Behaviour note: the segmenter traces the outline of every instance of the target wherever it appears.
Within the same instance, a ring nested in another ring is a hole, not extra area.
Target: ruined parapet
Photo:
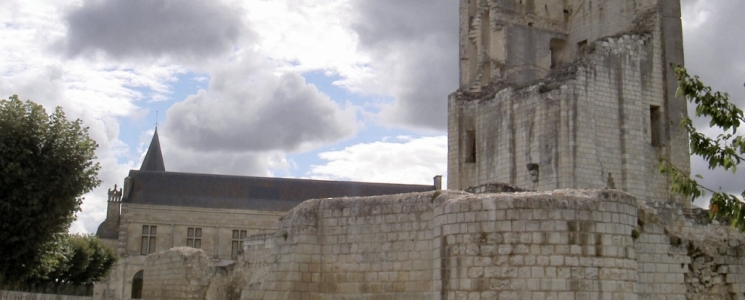
[[[577,60],[553,71],[545,77],[525,86],[497,82],[485,88],[483,93],[471,93],[460,91],[451,95],[449,101],[449,127],[448,188],[458,190],[498,182],[524,190],[549,190],[569,188],[598,189],[606,187],[610,179],[617,188],[645,199],[659,201],[671,201],[667,180],[655,168],[659,156],[674,157],[684,170],[688,168],[686,148],[676,148],[672,137],[666,129],[662,109],[666,105],[663,97],[653,97],[663,91],[662,78],[654,69],[655,51],[652,35],[624,35],[603,39],[589,45]]]
[[[495,183],[486,184],[467,188],[465,192],[476,194],[495,193],[506,193],[523,192],[525,191],[507,184]]]
[[[674,296],[687,299],[745,299],[745,235],[730,226],[713,224],[698,209],[691,210],[674,203],[639,202],[639,218],[634,238],[637,249],[639,270],[638,295],[640,299],[656,299]]]
[[[657,158],[663,157],[685,171],[690,168],[686,134],[678,125],[686,110],[686,100],[675,97],[676,81],[671,66],[683,65],[682,36],[679,0],[609,1],[508,0],[504,1],[461,0],[460,73],[460,88],[448,98],[449,124],[448,188],[459,190],[495,182],[505,183],[526,190],[548,190],[568,188],[590,189],[603,188],[612,173],[616,187],[644,199],[659,201],[677,201],[667,191],[670,183],[654,169]]]
[[[487,194],[477,195],[449,191],[364,198],[310,200],[285,215],[277,232],[269,270],[262,282],[243,291],[243,299],[399,299],[403,297],[417,299],[503,298],[520,299],[603,297],[629,297],[633,295],[636,271],[632,230],[636,225],[636,200],[630,195],[617,191],[578,191],[566,190],[539,193]]]
[[[203,250],[186,247],[177,247],[166,251],[148,255],[145,264],[143,286],[143,299],[225,299],[216,297],[216,295],[224,294],[227,286],[223,278],[227,276],[227,267],[217,267],[212,259],[207,256]]]
[[[165,294],[210,299],[402,299],[637,299],[741,299],[745,292],[745,239],[741,233],[726,226],[708,224],[697,217],[692,219],[687,208],[674,203],[639,201],[631,195],[617,189],[478,194],[444,191],[371,197],[309,200],[283,216],[277,231],[247,239],[246,251],[231,269],[214,266],[201,250],[178,248],[148,256],[145,272],[145,298],[168,299]]]
[[[435,224],[442,229],[442,235],[434,238],[438,244],[435,264],[440,268],[443,300],[478,297],[482,299],[633,299],[637,272],[635,249],[631,233],[636,223],[636,198],[620,191],[604,190],[558,190],[554,192],[502,194],[490,194],[475,196],[460,196],[445,200],[435,210]]]

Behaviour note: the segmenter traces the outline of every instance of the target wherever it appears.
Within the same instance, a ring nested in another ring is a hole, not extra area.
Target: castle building
[[[675,97],[676,81],[672,67],[683,64],[680,0],[460,0],[460,88],[448,99],[449,121],[448,190],[369,197],[306,200],[282,216],[274,231],[248,237],[235,268],[227,270],[208,257],[216,255],[212,249],[175,248],[146,257],[144,299],[338,300],[403,299],[428,300],[545,299],[745,299],[745,235],[736,229],[710,221],[708,213],[670,196],[668,179],[655,171],[658,158],[666,159],[685,171],[689,169],[688,138],[677,125],[686,111],[686,101]],[[136,191],[138,178],[128,184]]]
[[[307,199],[338,197],[383,195],[427,191],[439,189],[440,176],[435,177],[435,185],[412,185],[314,180],[200,174],[172,172],[166,171],[156,130],[140,170],[131,170],[122,188],[109,191],[107,218],[98,228],[96,235],[116,251],[120,260],[106,282],[95,285],[93,297],[107,299],[142,299],[143,280],[147,281],[147,275],[143,272],[147,255],[181,246],[204,250],[217,265],[230,265],[237,256],[242,254],[244,240],[247,236],[275,231],[280,216]]]
[[[620,1],[616,0],[508,0],[504,1],[460,0],[460,88],[448,99],[449,123],[448,189],[484,191],[484,186],[495,183],[507,184],[523,190],[588,189],[614,187],[646,200],[671,201],[668,179],[657,171],[658,158],[664,158],[686,172],[690,167],[687,135],[678,124],[687,113],[685,99],[675,97],[677,82],[673,67],[684,64],[679,0]]]

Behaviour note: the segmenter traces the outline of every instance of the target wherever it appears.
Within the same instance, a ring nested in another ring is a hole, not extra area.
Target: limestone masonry
[[[364,300],[482,300],[493,299],[528,300],[745,299],[745,238],[740,232],[709,220],[708,213],[669,193],[670,180],[656,171],[657,159],[664,158],[683,170],[689,170],[688,137],[678,124],[687,111],[685,99],[675,97],[677,85],[672,67],[684,64],[679,0],[460,0],[460,88],[448,97],[448,191],[440,191],[440,178],[436,176],[434,186],[410,186],[225,177],[164,172],[159,150],[147,155],[142,171],[131,171],[122,191],[111,191],[109,216],[98,232],[112,243],[123,257],[107,283],[96,286],[96,298],[127,299]]]
[[[656,171],[657,158],[664,157],[685,171],[689,169],[688,138],[678,124],[686,112],[686,100],[674,97],[677,85],[672,66],[683,64],[682,37],[679,0],[652,0],[560,1],[554,0],[492,1],[462,0],[461,5],[460,68],[461,76],[460,89],[448,97],[449,125],[448,189],[462,190],[492,183],[504,183],[527,190],[547,190],[567,188],[595,189],[606,187],[611,180],[617,188],[648,200],[671,201],[667,179]]]
[[[277,232],[245,244],[245,254],[231,267],[200,264],[193,249],[179,248],[148,256],[145,271],[159,291],[170,293],[192,293],[184,299],[530,299],[745,299],[745,238],[733,228],[706,224],[706,213],[699,210],[686,212],[679,205],[659,202],[651,206],[626,193],[615,190],[557,190],[549,192],[478,194],[450,191],[405,194],[390,196],[309,200],[281,217]]]

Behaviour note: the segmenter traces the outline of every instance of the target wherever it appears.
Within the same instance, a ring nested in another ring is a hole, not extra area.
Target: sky
[[[49,110],[61,105],[69,118],[81,118],[99,147],[96,153],[102,185],[87,195],[71,231],[93,233],[105,217],[107,189],[122,183],[130,169],[138,169],[157,123],[166,170],[182,172],[403,183],[431,184],[434,175],[447,175],[446,96],[458,87],[458,0],[159,0],[139,1],[117,0],[3,0],[0,7],[0,99],[15,94],[43,105]],[[745,100],[744,20],[745,0],[682,0],[686,66],[715,89],[729,92],[735,104]],[[736,191],[745,178],[740,174],[708,172],[703,162],[693,159],[694,174],[703,174],[705,186]]]

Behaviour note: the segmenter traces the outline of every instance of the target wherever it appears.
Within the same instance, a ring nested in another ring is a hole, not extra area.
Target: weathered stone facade
[[[657,158],[664,157],[685,171],[689,168],[687,137],[678,125],[686,112],[686,100],[674,97],[677,86],[672,66],[684,64],[679,0],[601,1],[510,1],[461,0],[461,88],[449,97],[449,126],[448,189],[461,190],[492,183],[505,183],[525,190],[548,190],[568,188],[604,188],[610,180],[618,188],[648,200],[671,201],[668,180],[656,171]]]
[[[254,238],[254,243],[246,243],[245,252],[232,271],[215,281],[202,280],[214,275],[209,266],[199,268],[204,274],[197,288],[226,291],[214,299],[279,299],[620,299],[745,299],[745,237],[728,226],[706,224],[706,220],[676,204],[640,201],[631,195],[617,190],[558,190],[551,192],[480,194],[448,191],[361,198],[325,199],[307,201],[282,217],[276,233]],[[186,279],[191,270],[181,264],[169,267],[169,276],[151,278],[159,288],[175,274]],[[155,265],[163,260],[151,254],[148,258]],[[184,250],[176,249],[161,255],[173,256]],[[190,287],[178,286],[179,291]]]

